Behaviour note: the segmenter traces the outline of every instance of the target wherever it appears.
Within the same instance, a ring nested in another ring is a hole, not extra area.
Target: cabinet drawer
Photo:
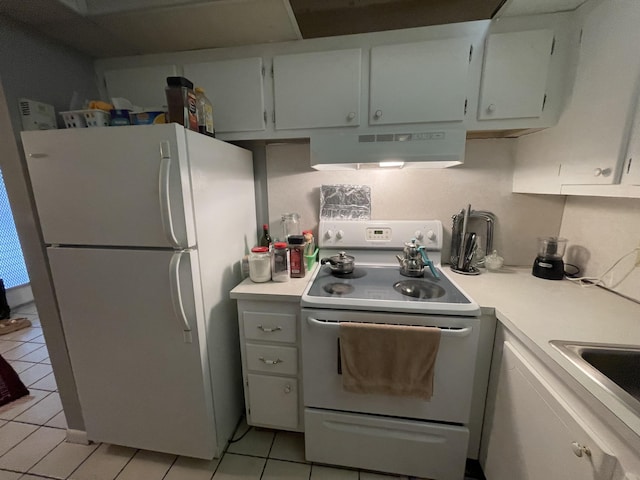
[[[469,432],[466,427],[366,415],[339,413],[324,410],[304,408],[306,461],[332,464],[427,478],[436,478],[440,480],[457,480],[464,477],[464,472]]]
[[[296,375],[298,370],[298,349],[294,347],[246,344],[246,356],[247,366],[250,371],[277,373],[291,375]]]
[[[296,343],[296,320],[297,316],[295,314],[275,313],[245,311],[243,315],[243,326],[245,339],[250,340],[260,340],[278,342]]]
[[[298,427],[299,420],[298,415],[298,386],[296,378],[288,378],[249,374],[248,379],[249,405],[249,423],[261,425],[294,429]]]

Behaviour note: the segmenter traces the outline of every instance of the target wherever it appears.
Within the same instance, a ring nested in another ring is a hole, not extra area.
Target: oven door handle
[[[472,331],[472,327],[466,327],[462,328],[456,327],[445,327],[433,326],[441,329],[441,336],[448,337],[465,337],[469,335]],[[307,323],[312,326],[325,326],[329,325],[334,326],[339,326],[340,321],[332,320],[319,320],[313,317],[307,316]]]

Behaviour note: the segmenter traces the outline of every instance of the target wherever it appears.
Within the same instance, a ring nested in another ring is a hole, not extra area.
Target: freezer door
[[[210,458],[220,453],[226,442],[217,440],[203,316],[199,287],[194,288],[193,274],[197,269],[197,253],[147,250],[66,248],[47,248],[68,349],[88,436],[93,441],[201,458]]]
[[[69,245],[122,246],[185,248],[195,245],[184,129],[176,124],[168,125],[73,129],[23,132],[22,137],[32,186],[45,243]]]

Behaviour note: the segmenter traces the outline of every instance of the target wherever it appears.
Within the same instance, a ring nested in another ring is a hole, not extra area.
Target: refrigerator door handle
[[[182,248],[175,234],[171,212],[170,189],[170,181],[171,163],[170,146],[168,141],[162,141],[160,145],[161,160],[159,174],[159,197],[161,216],[163,228],[168,239],[174,248]]]
[[[184,253],[183,251],[173,253],[170,263],[170,273],[169,273],[171,292],[171,297],[175,314],[183,331],[185,343],[191,343],[192,341],[191,329],[183,306],[180,279],[180,265],[182,257]]]

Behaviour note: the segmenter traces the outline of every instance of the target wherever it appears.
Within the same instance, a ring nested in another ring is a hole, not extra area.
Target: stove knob
[[[433,241],[436,239],[436,233],[431,230],[429,230],[426,235],[427,239]]]
[[[325,233],[325,237],[326,239],[330,239],[333,238],[334,234],[332,230],[327,230]]]
[[[424,237],[422,231],[418,230],[416,232],[415,230],[414,237],[417,239],[415,240],[421,241]]]
[[[342,239],[344,235],[344,231],[342,230],[338,230],[336,233],[336,238],[338,239]]]

